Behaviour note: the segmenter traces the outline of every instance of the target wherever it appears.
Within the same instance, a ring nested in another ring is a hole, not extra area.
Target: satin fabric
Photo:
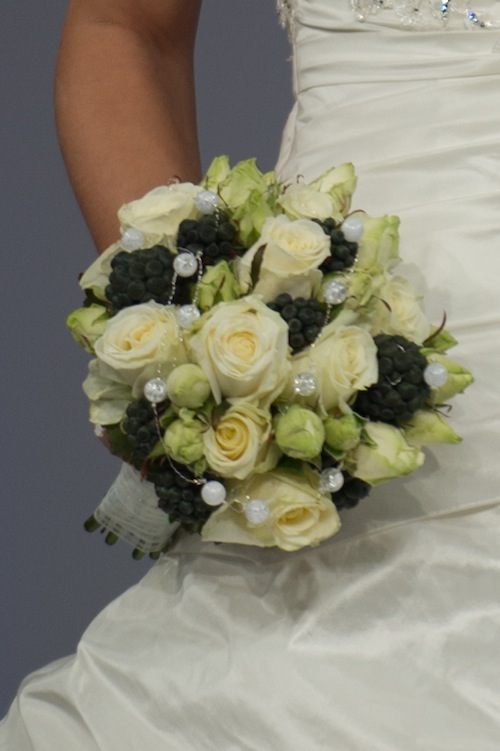
[[[432,448],[422,469],[409,478],[377,488],[356,510],[345,513],[340,534],[320,547],[295,553],[202,543],[196,538],[182,537],[139,584],[106,608],[84,634],[76,654],[28,677],[0,731],[1,751],[137,751],[227,751],[496,751],[500,746],[500,505],[500,396],[500,298],[500,109],[492,103],[500,88],[499,34],[488,30],[411,31],[382,12],[363,25],[354,21],[349,6],[341,0],[297,0],[294,71],[297,102],[286,128],[278,169],[283,178],[314,178],[329,164],[353,160],[360,178],[355,204],[372,214],[393,213],[401,215],[403,271],[425,292],[427,308],[437,322],[446,310],[449,328],[461,340],[455,356],[475,371],[476,383],[456,401],[450,418],[465,440],[460,446]]]

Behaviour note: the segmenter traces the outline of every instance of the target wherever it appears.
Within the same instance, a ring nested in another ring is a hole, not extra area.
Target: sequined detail
[[[462,25],[469,30],[500,28],[500,0],[487,0],[485,5],[495,9],[495,13],[491,12],[485,8],[481,9],[471,7],[468,0],[349,0],[356,20],[362,22],[382,11],[391,11],[404,27],[416,29],[425,29],[454,27]],[[280,23],[288,32],[292,42],[294,38],[297,22],[297,0],[277,0],[277,10]]]
[[[429,29],[438,26],[445,28],[459,20],[468,30],[495,28],[500,28],[500,22],[499,13],[493,14],[486,11],[479,11],[475,12],[465,0],[350,0],[356,20],[362,22],[382,11],[392,11],[404,27],[419,29]],[[490,6],[496,5],[498,10],[499,2],[493,2]]]
[[[277,10],[280,23],[283,28],[287,29],[290,39],[293,41],[296,24],[296,15],[295,0],[277,0]]]

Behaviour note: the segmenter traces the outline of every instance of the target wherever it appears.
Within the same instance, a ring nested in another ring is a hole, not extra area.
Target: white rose
[[[333,209],[331,215],[336,221],[341,222],[348,213],[351,205],[352,195],[355,189],[357,181],[353,165],[350,163],[345,163],[336,167],[330,168],[310,184],[310,187],[323,193],[327,194],[331,197],[333,204]]]
[[[187,361],[187,355],[184,343],[180,336],[174,307],[161,305],[151,301],[147,303],[125,308],[115,315],[107,324],[103,334],[95,344],[95,352],[98,358],[116,372],[122,381],[134,386],[134,392],[138,393],[147,379],[153,377],[158,373],[163,377],[167,376],[173,368]]]
[[[267,303],[283,292],[287,292],[294,297],[300,296],[309,297],[319,289],[323,274],[317,269],[330,254],[330,240],[318,224],[310,220],[302,219],[293,221],[284,216],[268,218],[263,226],[261,238],[247,251],[238,264],[239,281],[244,291],[248,290],[252,284],[251,276],[252,264],[257,252],[264,248],[258,281],[252,292],[260,295]]]
[[[100,255],[95,260],[87,269],[80,278],[79,283],[80,287],[84,290],[92,290],[97,297],[102,300],[107,300],[104,291],[109,282],[109,277],[112,271],[111,262],[116,255],[123,250],[119,244],[115,243],[108,248]]]
[[[394,267],[399,261],[399,217],[387,215],[379,217],[372,217],[360,212],[355,215],[362,221],[364,229],[359,245],[356,265],[356,269],[376,276]]]
[[[341,524],[337,511],[329,496],[320,493],[317,473],[311,471],[302,476],[281,469],[261,475],[254,475],[246,483],[228,483],[228,503],[215,511],[202,528],[202,538],[207,541],[237,543],[253,545],[264,547],[276,546],[286,551],[292,551],[318,543],[333,536],[340,528]],[[256,525],[249,522],[241,511],[241,505],[247,497],[264,500],[268,504],[270,515],[267,521],[261,525]]]
[[[271,310],[257,297],[250,296],[231,302],[218,304],[200,319],[197,332],[188,340],[192,359],[200,365],[208,377],[212,391],[217,401],[242,398],[248,401],[258,402],[260,406],[268,406],[281,392],[287,380],[290,369],[290,358],[288,348],[288,326],[279,314]]]
[[[161,243],[169,243],[176,236],[179,225],[183,220],[197,218],[200,214],[195,203],[195,197],[203,189],[199,186],[189,183],[178,183],[170,185],[158,187],[149,192],[145,196],[124,205],[117,211],[122,231],[131,227],[141,231],[144,235],[145,239],[144,248]]]
[[[269,439],[271,432],[271,414],[266,410],[260,409],[249,403],[241,401],[228,409],[214,428],[209,428],[203,435],[205,457],[210,468],[223,477],[231,477],[242,480],[255,471],[263,472],[273,468],[279,459],[280,452],[277,446],[269,443]]]
[[[401,276],[388,276],[378,293],[381,299],[377,304],[375,316],[373,323],[373,331],[374,335],[382,332],[393,335],[400,335],[415,343],[420,344],[430,335],[431,326],[423,311],[422,300],[417,294],[409,280]]]
[[[427,409],[417,410],[411,418],[402,428],[407,442],[413,446],[419,446],[435,443],[459,443],[461,438],[448,423],[445,418],[436,411]]]
[[[425,350],[424,353],[429,363],[437,363],[444,366],[448,373],[446,382],[441,386],[437,388],[432,388],[428,401],[432,404],[437,405],[445,403],[456,394],[461,393],[475,380],[471,372],[461,364],[451,359],[442,353],[429,350]]]
[[[285,192],[279,197],[278,203],[284,210],[289,217],[297,219],[306,218],[312,219],[314,218],[323,220],[332,216],[333,208],[333,202],[331,197],[327,194],[321,192],[304,183],[294,183],[286,188]]]
[[[131,387],[117,379],[117,374],[105,364],[97,359],[92,359],[89,364],[88,374],[83,383],[83,389],[90,402],[90,423],[97,425],[113,425],[119,423],[125,415],[126,410],[133,398]]]
[[[293,358],[292,378],[301,373],[310,372],[315,374],[318,384],[318,406],[324,415],[340,404],[345,403],[357,392],[366,388],[377,381],[378,375],[377,348],[373,339],[365,329],[354,325],[340,325],[334,320],[323,329],[314,346]]]
[[[403,431],[391,425],[380,422],[367,422],[363,428],[364,439],[349,456],[348,463],[354,463],[349,468],[352,475],[372,485],[376,485],[389,479],[408,474],[422,465],[424,460],[424,455],[418,446],[412,446],[407,443]]]

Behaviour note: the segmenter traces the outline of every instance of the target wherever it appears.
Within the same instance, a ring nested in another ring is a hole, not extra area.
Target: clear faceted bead
[[[184,305],[177,310],[176,317],[179,324],[182,328],[187,330],[191,329],[195,321],[199,319],[201,314],[200,310],[194,305]]]
[[[166,383],[160,376],[147,381],[144,387],[144,395],[147,400],[153,404],[157,404],[165,400],[168,395],[168,391]]]
[[[307,372],[303,372],[296,375],[293,382],[295,394],[306,397],[313,395],[317,389],[317,380],[314,374]]]
[[[143,245],[145,240],[144,235],[140,230],[131,227],[126,229],[122,232],[120,244],[121,244],[123,248],[129,251],[139,250]]]
[[[262,524],[266,522],[270,515],[269,507],[266,501],[258,499],[252,499],[245,504],[244,511],[246,517],[249,522],[256,525]]]
[[[187,278],[192,276],[198,271],[198,262],[196,258],[192,253],[186,252],[181,252],[174,258],[173,265],[175,271],[180,277]]]
[[[338,492],[344,484],[344,476],[340,469],[333,467],[322,471],[320,475],[320,490],[332,493]]]
[[[213,192],[209,190],[203,190],[195,196],[195,203],[199,211],[203,214],[213,214],[218,207],[219,203],[219,199],[217,195]]]
[[[327,303],[331,305],[338,305],[344,302],[347,297],[347,289],[345,284],[338,280],[331,280],[323,287],[323,294]]]

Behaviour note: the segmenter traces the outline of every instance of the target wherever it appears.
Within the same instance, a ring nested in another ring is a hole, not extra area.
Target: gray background
[[[0,239],[3,255],[0,280],[2,396],[1,421],[2,503],[0,561],[0,716],[5,712],[23,675],[74,650],[81,632],[104,605],[143,575],[150,563],[133,561],[125,543],[108,549],[99,534],[87,535],[82,528],[83,519],[93,510],[117,472],[118,462],[101,447],[87,421],[87,404],[80,387],[88,358],[73,342],[63,326],[66,314],[81,303],[76,276],[94,259],[94,251],[70,189],[58,150],[52,115],[52,76],[66,1],[2,0],[0,33],[1,163]],[[262,169],[271,169],[275,161],[282,127],[291,102],[288,40],[276,22],[274,0],[206,0],[199,31],[197,56],[199,125],[204,168],[215,154],[228,153],[233,161],[255,155]]]

